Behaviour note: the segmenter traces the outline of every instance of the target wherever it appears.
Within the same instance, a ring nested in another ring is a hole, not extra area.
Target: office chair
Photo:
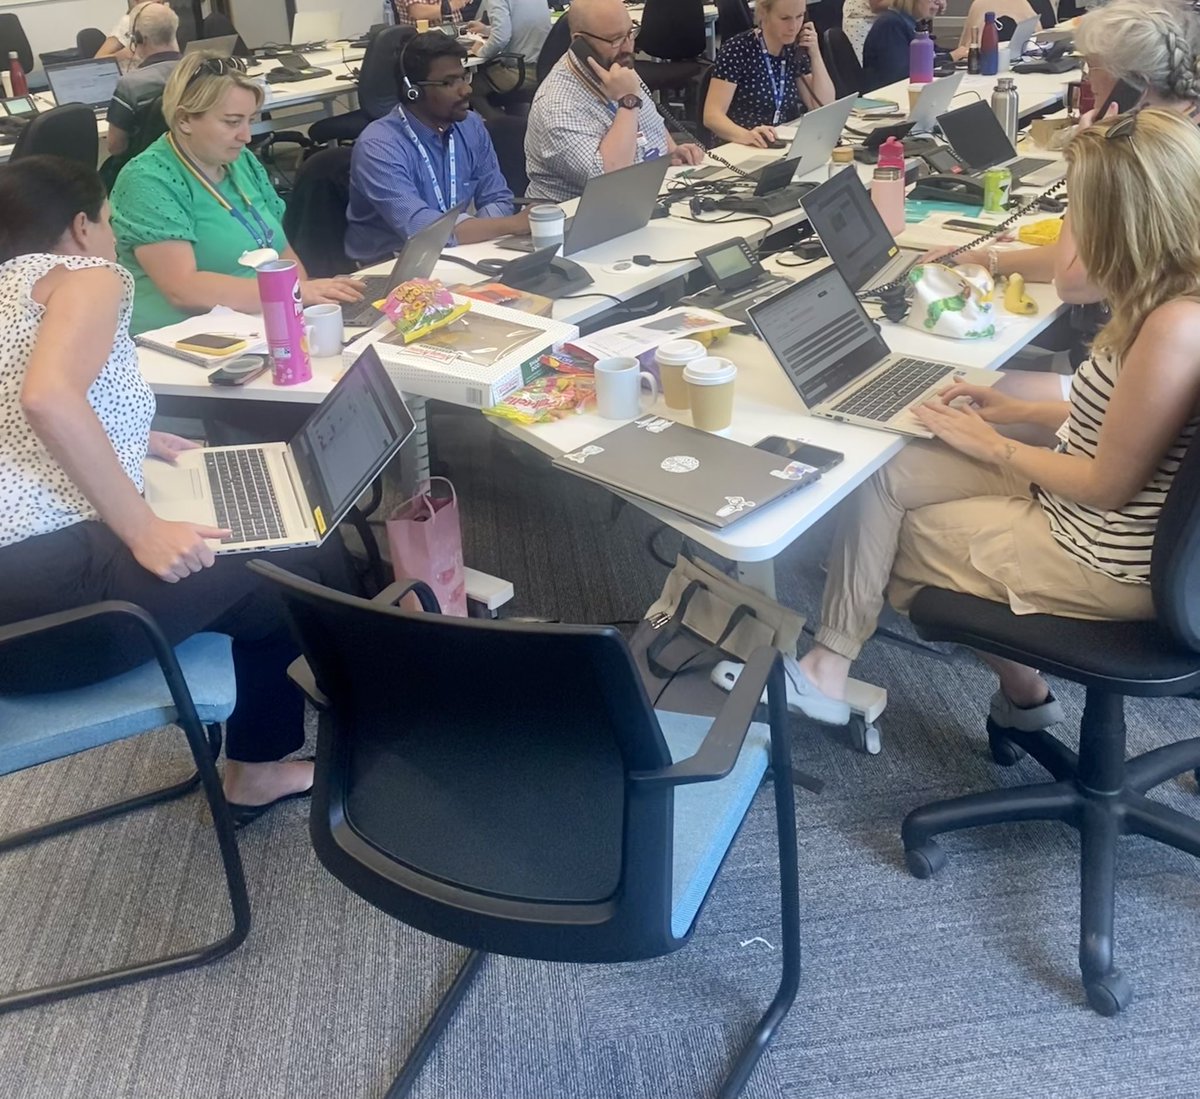
[[[571,36],[567,16],[563,15],[554,22],[539,54],[536,69],[537,83],[543,82],[550,71],[564,55],[569,47]]]
[[[388,1093],[389,1099],[406,1096],[489,953],[547,961],[618,962],[659,957],[686,945],[712,884],[769,765],[774,789],[782,917],[782,981],[771,1005],[745,1041],[719,1092],[727,1099],[738,1095],[795,997],[799,978],[798,869],[784,679],[780,653],[765,647],[754,655],[717,719],[653,711],[623,637],[611,627],[485,621],[441,616],[431,590],[418,580],[396,583],[373,602],[342,595],[259,559],[248,566],[278,585],[305,655],[291,673],[319,709],[318,744],[310,832],[319,861],[353,892],[406,925],[467,948],[466,958]],[[769,730],[752,722],[764,685],[769,685]],[[514,692],[511,685],[532,668],[545,689]],[[425,613],[404,612],[388,604],[415,593]]]
[[[325,145],[331,142],[353,142],[369,123],[390,113],[399,102],[395,72],[396,59],[405,42],[416,33],[413,26],[400,25],[386,27],[369,41],[362,60],[358,84],[359,107],[355,110],[319,120],[309,127],[309,136],[316,144]]]
[[[129,135],[129,142],[125,152],[107,157],[101,165],[99,171],[107,191],[111,194],[115,182],[122,168],[169,130],[162,109],[162,99],[161,95],[137,107],[134,118],[134,129]]]
[[[76,161],[91,169],[95,169],[99,155],[99,142],[96,116],[90,107],[79,103],[62,104],[35,116],[18,136],[11,155],[12,161],[28,155],[49,154]]]
[[[709,88],[715,72],[715,66],[709,66],[701,79],[697,94],[696,124],[693,128],[697,137],[705,148],[710,148],[719,143],[715,136],[704,124],[704,109]],[[618,496],[613,500],[620,500]]]
[[[80,59],[86,59],[93,58],[107,40],[107,34],[98,28],[90,27],[79,31],[76,36],[76,49]]]
[[[524,116],[502,115],[486,120],[485,125],[495,149],[501,172],[515,197],[524,195],[528,185],[524,144],[528,120]]]
[[[719,39],[723,42],[737,34],[753,28],[754,24],[753,17],[746,0],[717,0],[716,6],[717,10],[716,33]],[[822,0],[823,4],[829,0]]]
[[[7,70],[9,53],[16,52],[26,74],[32,73],[34,65],[34,54],[18,15],[11,13],[0,13],[0,64]]]
[[[920,807],[905,818],[902,833],[908,867],[916,877],[929,877],[945,863],[945,854],[932,837],[945,831],[1010,821],[1056,820],[1075,828],[1081,836],[1081,924],[1079,962],[1088,1004],[1102,1015],[1116,1015],[1132,998],[1130,982],[1112,962],[1117,842],[1121,834],[1138,834],[1200,857],[1200,821],[1145,796],[1153,787],[1190,770],[1200,779],[1200,738],[1186,739],[1125,760],[1124,697],[1188,697],[1200,688],[1200,493],[1200,444],[1192,443],[1176,476],[1159,519],[1152,552],[1151,584],[1157,620],[1146,622],[1097,622],[1046,615],[1016,615],[1005,605],[937,588],[920,591],[910,610],[911,620],[923,639],[959,643],[1042,669],[1087,688],[1078,754],[1045,731],[1008,737],[989,727],[989,744],[994,761],[1007,767],[1027,753],[1048,771],[1053,781],[965,796]]]
[[[636,38],[636,51],[649,55],[653,60],[635,60],[635,66],[640,77],[652,94],[676,90],[683,92],[686,105],[690,108],[694,101],[699,81],[710,64],[703,56],[706,45],[706,30],[703,0],[647,0],[643,9],[641,25]]]
[[[251,914],[232,821],[214,764],[220,745],[220,725],[232,712],[236,697],[230,638],[220,634],[199,633],[172,649],[152,618],[142,609],[126,602],[110,601],[0,627],[0,660],[6,685],[44,682],[45,638],[57,635],[93,636],[96,644],[112,644],[111,636],[98,632],[103,626],[129,629],[154,653],[150,663],[94,685],[41,693],[0,693],[0,775],[6,775],[172,724],[183,729],[197,772],[173,785],[0,838],[0,852],[7,852],[188,793],[200,785],[212,814],[234,925],[221,939],[202,947],[0,996],[0,1014],[209,963],[237,948],[249,932]],[[29,676],[36,664],[36,679]]]
[[[1049,0],[1029,0],[1030,5],[1039,17],[1041,29],[1053,29],[1057,24],[1057,18],[1053,3]]]
[[[287,205],[283,220],[284,232],[312,278],[325,278],[355,270],[355,264],[345,255],[346,213],[348,202],[352,147],[335,145],[317,151],[300,166]]]
[[[831,78],[834,84],[836,98],[842,98],[848,95],[857,95],[861,93],[863,81],[863,69],[856,52],[848,37],[840,27],[832,27],[824,32],[824,54]]]
[[[832,28],[842,28],[844,0],[820,0],[820,2],[811,5],[806,11],[817,32],[819,40],[823,42],[825,31]]]

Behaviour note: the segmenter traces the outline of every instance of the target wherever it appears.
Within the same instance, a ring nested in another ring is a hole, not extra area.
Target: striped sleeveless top
[[[1168,449],[1146,485],[1120,509],[1104,511],[1075,502],[1042,489],[1037,493],[1056,541],[1084,565],[1124,582],[1148,584],[1153,541],[1158,518],[1173,478],[1200,423],[1200,417],[1191,418]],[[1070,397],[1071,414],[1060,432],[1061,452],[1095,458],[1099,433],[1119,372],[1119,365],[1108,354],[1097,352],[1080,366],[1074,377]]]

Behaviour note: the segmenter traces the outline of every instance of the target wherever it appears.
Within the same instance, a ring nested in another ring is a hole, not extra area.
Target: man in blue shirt
[[[346,250],[348,257],[366,265],[400,251],[409,237],[455,206],[470,202],[475,213],[463,215],[456,227],[457,243],[466,244],[529,231],[527,211],[516,213],[512,194],[500,170],[494,147],[481,119],[469,110],[471,73],[462,66],[467,52],[455,39],[436,31],[415,35],[397,57],[396,74],[400,105],[390,114],[369,124],[355,143],[352,157]]]

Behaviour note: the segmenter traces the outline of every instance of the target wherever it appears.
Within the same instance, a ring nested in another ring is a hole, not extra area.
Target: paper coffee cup
[[[683,378],[684,369],[689,363],[705,357],[707,351],[699,341],[685,339],[665,342],[656,349],[655,358],[665,403],[670,409],[689,409],[689,398],[688,387]]]
[[[929,84],[908,84],[908,107],[910,116],[915,109],[921,93]]]
[[[688,388],[693,425],[705,431],[720,431],[730,426],[732,420],[734,391],[737,374],[737,367],[727,359],[716,357],[705,357],[691,362],[684,368],[683,377]]]
[[[529,225],[534,251],[553,246],[562,246],[564,238],[565,213],[560,206],[549,204],[539,204],[529,208]]]

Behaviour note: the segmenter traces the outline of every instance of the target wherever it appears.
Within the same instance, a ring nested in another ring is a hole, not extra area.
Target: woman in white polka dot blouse
[[[173,645],[204,629],[231,635],[239,701],[226,727],[225,793],[237,824],[247,824],[279,801],[307,794],[312,782],[312,761],[281,761],[303,745],[303,701],[286,678],[287,665],[297,654],[277,598],[235,555],[215,557],[209,541],[227,533],[198,523],[166,521],[155,516],[142,496],[144,460],[170,461],[196,443],[151,429],[156,400],[140,374],[129,330],[134,279],[117,263],[104,188],[96,172],[56,157],[34,156],[6,165],[0,175],[0,361],[0,625],[106,600],[127,600],[149,611]],[[145,663],[151,655],[141,634],[114,626],[102,644],[75,642],[56,633],[33,658],[0,662],[0,691],[57,690],[103,679]],[[348,573],[339,547],[287,552],[287,567],[348,590]]]

